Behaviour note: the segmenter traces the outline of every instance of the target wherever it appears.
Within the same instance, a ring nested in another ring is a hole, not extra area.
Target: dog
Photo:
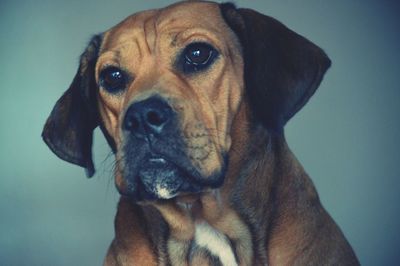
[[[53,152],[62,159],[85,168],[89,178],[95,173],[91,152],[93,130],[99,125],[115,157],[115,184],[121,196],[115,221],[115,235],[105,259],[104,265],[359,265],[356,255],[339,228],[322,206],[312,182],[287,145],[284,135],[284,126],[307,102],[319,86],[331,62],[322,49],[274,19],[250,9],[242,9],[229,2],[220,4],[206,1],[183,1],[162,9],[140,12],[129,17],[109,30],[93,37],[80,59],[80,66],[70,87],[57,102],[46,123],[42,135],[44,140]]]

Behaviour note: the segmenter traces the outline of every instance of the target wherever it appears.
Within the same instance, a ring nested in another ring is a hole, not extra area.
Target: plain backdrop
[[[100,132],[96,130],[94,150],[97,173],[93,179],[86,179],[83,169],[59,160],[43,143],[40,136],[43,125],[55,102],[68,87],[77,69],[79,56],[93,34],[106,30],[133,12],[168,5],[173,1],[93,0],[88,1],[26,0],[1,0],[0,5],[0,244],[0,265],[101,265],[108,246],[113,236],[113,223],[118,197],[112,178],[113,158]],[[400,199],[399,152],[400,56],[399,5],[394,1],[343,0],[333,1],[307,0],[303,1],[275,0],[239,1],[235,3],[242,7],[249,7],[274,17],[320,46],[327,52],[333,63],[318,91],[306,106],[287,124],[286,133],[288,143],[314,181],[323,204],[342,229],[363,265],[398,265],[400,240],[399,223]]]

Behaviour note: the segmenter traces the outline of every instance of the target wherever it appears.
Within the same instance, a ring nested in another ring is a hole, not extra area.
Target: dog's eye
[[[216,57],[217,57],[218,53],[212,46],[206,43],[193,43],[188,45],[185,49],[183,53],[184,59],[184,72],[189,73],[199,71],[205,69],[212,64]]]
[[[116,93],[124,89],[126,85],[126,79],[124,71],[116,67],[108,67],[101,71],[100,76],[100,85],[106,90],[111,93]]]

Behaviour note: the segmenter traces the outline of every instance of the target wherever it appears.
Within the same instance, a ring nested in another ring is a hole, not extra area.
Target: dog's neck
[[[240,166],[241,171],[235,176],[240,185],[236,185],[232,193],[231,199],[239,216],[249,224],[253,239],[252,238],[254,257],[259,261],[253,261],[252,265],[263,265],[266,261],[274,265],[290,265],[294,263],[291,259],[295,258],[307,249],[299,248],[309,246],[317,236],[318,232],[315,228],[322,226],[323,222],[318,218],[325,212],[320,203],[319,198],[313,183],[288,146],[283,133],[276,134],[264,129],[260,124],[252,129],[247,150],[240,154],[247,154],[248,158],[253,158],[244,161]],[[297,221],[309,221],[302,223]]]

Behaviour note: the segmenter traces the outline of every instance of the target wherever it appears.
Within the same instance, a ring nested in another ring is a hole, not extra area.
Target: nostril
[[[136,131],[138,130],[140,126],[140,122],[138,118],[134,115],[130,115],[125,121],[125,129],[131,131]]]
[[[155,111],[149,111],[146,116],[146,120],[149,125],[159,127],[165,123],[165,118],[159,113]]]

